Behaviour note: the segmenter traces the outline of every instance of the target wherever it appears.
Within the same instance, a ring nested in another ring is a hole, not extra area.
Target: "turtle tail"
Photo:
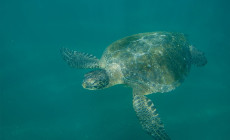
[[[191,54],[192,60],[191,58],[191,63],[199,67],[203,66],[207,64],[207,60],[205,56],[204,52],[203,52],[199,50],[193,46],[191,46],[193,45],[189,46]]]
[[[82,53],[75,51],[65,48],[62,48],[60,51],[64,60],[67,62],[70,67],[76,68],[80,68],[84,69],[89,68],[91,69],[95,68],[99,68],[99,58],[98,60],[95,56],[87,54],[88,53]]]

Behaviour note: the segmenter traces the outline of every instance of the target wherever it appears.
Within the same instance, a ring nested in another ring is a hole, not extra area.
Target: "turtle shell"
[[[107,48],[102,56],[101,61],[101,66],[107,69],[111,69],[111,66],[115,65],[119,66],[119,68],[122,74],[122,78],[123,84],[126,84],[132,87],[137,94],[149,94],[157,92],[166,92],[170,91],[174,89],[181,84],[185,77],[188,73],[190,69],[191,64],[190,62],[191,58],[191,54],[189,50],[189,46],[188,42],[183,34],[179,33],[161,32],[152,32],[148,33],[143,33],[130,36],[119,40],[113,43]],[[112,73],[109,74],[116,79],[116,75],[115,78]]]

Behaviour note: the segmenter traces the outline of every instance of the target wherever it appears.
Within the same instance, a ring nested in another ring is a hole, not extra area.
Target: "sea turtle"
[[[118,84],[124,84],[133,89],[133,106],[141,125],[145,131],[157,140],[168,140],[170,139],[166,132],[153,103],[150,99],[145,96],[149,94],[158,92],[162,93],[172,91],[181,84],[188,73],[192,64],[199,66],[204,66],[207,62],[204,53],[189,44],[184,34],[180,33],[162,32],[151,32],[147,33],[142,33],[129,36],[114,42],[105,50],[100,60],[95,57],[95,56],[84,53],[82,53],[64,48],[60,50],[64,59],[71,67],[78,68],[85,68],[96,69],[86,74],[82,86],[87,89],[92,90],[104,89]]]

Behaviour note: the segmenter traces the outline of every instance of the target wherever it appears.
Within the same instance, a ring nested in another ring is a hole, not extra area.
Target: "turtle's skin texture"
[[[150,33],[144,33],[138,34],[124,38],[113,43],[105,50],[100,61],[100,66],[108,71],[110,77],[114,77],[113,74],[113,70],[109,70],[112,65],[116,65],[120,68],[122,76],[118,76],[119,80],[128,85],[135,88],[137,91],[141,90],[141,92],[137,92],[137,94],[143,94],[145,95],[158,92],[167,92],[172,90],[176,87],[180,85],[189,71],[191,66],[191,55],[188,42],[183,34],[179,33],[161,32],[152,32]],[[118,80],[117,77],[114,79]]]
[[[64,59],[72,68],[82,68],[97,69],[86,74],[82,85],[85,89],[94,90],[102,89],[110,87],[114,85],[121,84],[127,85],[133,89],[133,107],[143,129],[156,140],[170,140],[170,138],[166,132],[154,105],[152,101],[144,95],[146,95],[153,93],[162,92],[168,92],[174,89],[182,83],[189,72],[192,64],[198,66],[204,66],[207,62],[205,54],[189,44],[183,33],[159,32],[150,32],[148,33],[142,33],[123,38],[111,44],[104,52],[100,60],[93,56],[85,53],[81,53],[67,49],[62,49],[61,52]]]

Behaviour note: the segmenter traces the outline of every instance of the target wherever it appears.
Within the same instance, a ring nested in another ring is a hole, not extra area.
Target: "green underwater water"
[[[0,140],[108,140],[149,140],[153,139],[142,130],[132,106],[132,89],[119,85],[104,90],[92,91],[83,89],[81,85],[84,74],[90,70],[79,70],[70,68],[62,59],[59,51],[63,46],[82,52],[87,52],[100,58],[105,48],[114,41],[129,35],[143,32],[164,31],[182,32],[188,36],[191,44],[205,52],[208,62],[207,66],[199,68],[192,67],[190,74],[182,85],[172,92],[163,94],[157,93],[148,96],[155,104],[167,131],[172,140],[230,140],[230,134],[230,77],[229,72],[230,48],[229,37],[230,27],[229,8],[230,3],[226,0],[189,0],[185,1],[181,0],[79,0],[25,0],[21,1],[13,0],[0,0]]]

